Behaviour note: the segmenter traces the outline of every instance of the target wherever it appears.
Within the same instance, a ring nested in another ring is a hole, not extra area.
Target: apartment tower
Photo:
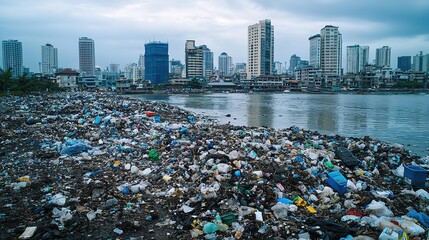
[[[79,69],[81,72],[82,76],[94,76],[95,70],[95,45],[93,40],[87,37],[80,37],[79,40]]]
[[[369,58],[369,46],[363,46],[355,45],[353,46],[347,46],[347,68],[346,72],[356,74],[363,70],[366,65],[368,64]]]
[[[387,46],[383,46],[382,48],[377,48],[376,51],[376,66],[379,67],[390,67],[391,55],[391,47]]]
[[[325,27],[321,29],[321,42],[320,63],[320,67],[322,71],[322,75],[327,77],[336,76],[340,76],[342,67],[342,36],[339,31],[338,27],[330,25],[326,25]]]
[[[186,78],[199,78],[203,77],[203,52],[201,48],[196,46],[195,45],[195,40],[187,40],[185,46],[185,60],[186,74]]]
[[[253,25],[248,26],[248,56],[247,75],[247,79],[251,79],[258,76],[263,75],[272,75],[273,71],[274,53],[274,26],[271,25],[271,20],[266,19],[261,21]]]
[[[23,75],[23,60],[22,43],[17,40],[3,40],[2,43],[3,66],[3,70],[6,71],[11,68],[12,76],[14,77],[18,77]]]
[[[41,45],[42,55],[42,74],[54,74],[55,72],[58,68],[58,55],[57,48],[54,48],[52,44],[48,43],[42,46]]]

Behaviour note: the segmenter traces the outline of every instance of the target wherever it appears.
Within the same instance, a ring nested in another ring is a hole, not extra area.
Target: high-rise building
[[[79,40],[79,71],[80,69],[82,75],[85,76],[94,76],[95,72],[95,45],[94,40],[91,39],[87,37],[80,37]]]
[[[168,43],[156,42],[153,42],[145,44],[145,80],[149,80],[152,84],[156,85],[161,84],[167,84],[169,79],[169,62],[168,47]]]
[[[340,32],[338,27],[330,25],[326,25],[325,27],[321,29],[321,35],[320,33],[321,38],[320,67],[322,71],[322,76],[340,76],[342,68],[342,36]]]
[[[139,56],[138,67],[138,72],[142,80],[145,80],[145,65],[144,54],[140,54]]]
[[[232,65],[232,58],[226,53],[224,52],[219,55],[218,60],[219,75],[225,77],[233,76],[232,75],[231,67]]]
[[[320,68],[321,50],[321,35],[319,34],[317,34],[309,38],[310,43],[310,47],[309,64],[312,66],[316,68]]]
[[[352,46],[347,46],[347,73],[358,73],[363,70],[364,67],[368,64],[369,58],[369,46],[363,46],[356,45]]]
[[[265,19],[266,20],[261,20],[256,24],[248,26],[248,55],[247,76],[247,80],[262,75],[272,75],[273,71],[274,53],[274,26],[271,25],[271,20]]]
[[[51,74],[55,73],[58,68],[58,57],[57,48],[54,48],[52,44],[47,43],[46,45],[41,46],[42,52],[42,74]]]
[[[398,56],[397,68],[404,72],[410,71],[411,69],[411,56],[400,56],[399,58]]]
[[[198,47],[201,48],[203,59],[203,74],[206,79],[210,78],[210,77],[213,73],[214,67],[213,52],[205,45],[203,45]]]
[[[12,76],[14,77],[18,77],[23,75],[23,60],[22,43],[17,40],[3,40],[2,43],[3,66],[3,70],[6,71],[11,68]]]
[[[130,80],[132,84],[137,85],[140,79],[139,73],[138,71],[138,67],[136,63],[129,63],[131,64],[127,64],[124,68],[124,75],[125,79]]]
[[[301,58],[295,54],[291,56],[290,61],[289,70],[290,72],[294,72],[296,68],[300,63],[301,62]]]
[[[203,53],[201,48],[196,46],[195,45],[195,40],[187,40],[185,46],[185,58],[186,78],[200,78],[204,76],[203,73]]]
[[[282,64],[283,66],[282,62],[278,61],[275,61],[274,64],[274,68],[273,73],[276,74],[283,74],[283,68]]]
[[[115,73],[119,74],[119,64],[109,64],[109,72]]]
[[[178,78],[182,77],[182,75],[184,67],[180,60],[178,60],[172,59],[170,62],[170,76],[173,78]]]
[[[429,72],[429,54],[423,55],[423,53],[421,50],[420,53],[417,55],[413,57],[413,67],[414,71],[425,72]]]
[[[381,47],[383,48],[377,48],[376,51],[376,66],[379,67],[390,67],[391,55],[391,47],[385,46]]]

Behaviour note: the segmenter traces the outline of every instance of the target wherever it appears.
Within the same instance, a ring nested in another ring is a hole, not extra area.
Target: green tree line
[[[60,90],[56,82],[45,78],[32,76],[30,77],[26,74],[15,78],[13,77],[11,69],[5,70],[0,68],[0,91],[3,93],[25,93],[47,91],[56,91]]]

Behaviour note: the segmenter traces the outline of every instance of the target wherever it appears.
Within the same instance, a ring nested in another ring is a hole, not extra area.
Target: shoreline
[[[211,223],[215,224],[217,215],[223,219],[214,234],[220,237],[235,236],[241,227],[243,238],[285,238],[296,237],[304,231],[311,235],[313,226],[322,225],[322,218],[341,225],[341,237],[364,235],[376,238],[383,230],[368,224],[357,226],[339,219],[352,209],[368,217],[371,212],[365,207],[373,201],[383,201],[392,213],[389,217],[396,218],[406,214],[406,207],[425,212],[416,195],[404,192],[420,189],[407,185],[404,179],[391,173],[400,166],[412,163],[429,164],[419,156],[412,156],[403,146],[374,140],[369,137],[359,138],[320,134],[295,127],[283,129],[222,125],[208,118],[162,102],[150,102],[108,93],[66,93],[40,96],[0,97],[3,110],[0,114],[1,123],[0,152],[2,180],[0,206],[1,238],[17,238],[27,227],[38,226],[33,238],[95,237],[104,238],[113,237],[143,239],[189,239],[192,235],[201,240],[212,233],[202,231]],[[328,174],[335,170],[341,172],[352,183],[345,194],[330,191],[326,182]],[[348,148],[359,160],[359,167],[346,166],[335,152],[341,146]],[[278,199],[293,199],[298,196],[306,202],[306,206],[291,203],[287,216],[279,215],[284,206],[278,203]],[[375,192],[392,193],[393,198],[376,196]],[[328,158],[334,167],[330,169],[323,162]],[[305,207],[312,206],[317,212],[313,213]],[[234,219],[235,225],[228,221],[228,217]]]

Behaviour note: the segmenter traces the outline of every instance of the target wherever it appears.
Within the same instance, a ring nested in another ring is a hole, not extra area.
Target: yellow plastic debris
[[[315,214],[313,213],[317,213],[317,212],[312,206],[308,206],[306,207],[309,212]]]
[[[163,180],[168,181],[172,179],[173,178],[168,175],[165,175],[163,178]]]
[[[30,177],[28,176],[22,176],[24,177],[19,177],[18,180],[20,182],[25,182],[30,183]]]

